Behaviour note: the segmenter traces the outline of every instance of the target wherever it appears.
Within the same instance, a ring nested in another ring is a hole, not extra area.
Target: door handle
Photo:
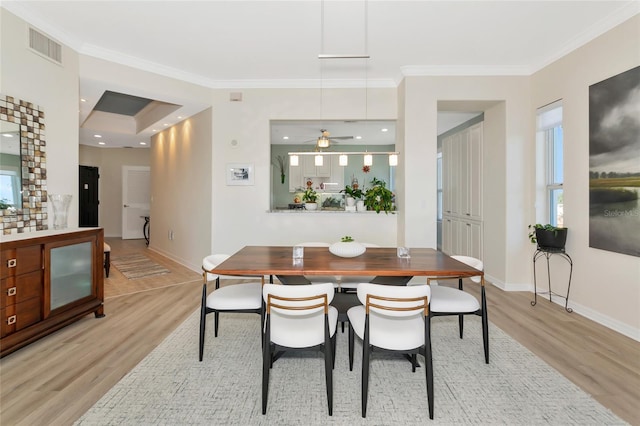
[[[130,207],[128,206],[130,205],[124,204],[125,209],[126,207]]]

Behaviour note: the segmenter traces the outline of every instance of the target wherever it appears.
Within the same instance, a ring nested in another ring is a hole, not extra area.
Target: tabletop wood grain
[[[396,248],[367,248],[365,253],[357,257],[345,258],[334,255],[325,247],[304,247],[304,259],[294,261],[291,246],[246,246],[216,267],[211,272],[222,275],[340,275],[369,276],[415,276],[466,277],[483,275],[483,272],[469,266],[433,249],[427,248],[410,248],[410,259],[397,258]]]

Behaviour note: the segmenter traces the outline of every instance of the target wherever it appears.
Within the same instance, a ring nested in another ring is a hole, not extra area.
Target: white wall
[[[122,166],[150,166],[150,149],[144,148],[129,149],[123,148],[101,148],[79,145],[79,165],[98,167],[100,176],[99,183],[99,226],[104,228],[105,237],[122,237],[122,211],[123,207],[122,192]]]
[[[527,179],[528,159],[524,150],[534,138],[530,110],[529,77],[408,77],[404,83],[404,161],[406,161],[405,194],[406,210],[404,236],[399,236],[400,240],[405,239],[409,246],[436,247],[436,176],[437,134],[437,101],[491,101],[497,105],[485,112],[485,126],[483,170],[484,189],[483,204],[485,269],[488,276],[495,284],[504,287],[529,283],[530,254],[525,243],[527,222],[524,206],[527,199]]]
[[[78,54],[64,45],[62,52],[63,65],[59,65],[32,52],[27,46],[28,27],[27,23],[0,7],[1,49],[0,91],[7,95],[36,104],[44,111],[46,131],[47,189],[49,194],[71,194],[73,198],[69,211],[68,227],[77,227],[78,221],[78,132],[79,125],[78,108],[79,100],[78,71]],[[50,212],[48,219],[49,227],[52,227],[53,216]]]
[[[574,261],[574,270],[570,300],[578,311],[640,340],[640,258],[589,247],[589,119],[588,102],[589,86],[640,65],[640,16],[637,16],[535,74],[532,78],[532,110],[559,99],[563,100],[564,161],[564,223],[569,229],[567,249]],[[534,199],[530,198],[528,205],[529,217],[534,217],[533,207]],[[559,275],[567,272],[562,263],[558,263]],[[533,155],[533,146],[528,151]],[[636,229],[629,232],[640,232]]]
[[[228,91],[218,90],[213,93],[213,205],[212,253],[232,253],[246,245],[288,245],[303,241],[337,241],[341,236],[352,235],[358,240],[395,247],[397,239],[396,230],[397,216],[371,213],[353,214],[323,212],[271,213],[269,203],[271,174],[270,149],[270,120],[287,119],[396,119],[396,89],[370,89],[367,96],[369,103],[368,114],[365,118],[365,102],[364,89],[323,89],[323,113],[319,108],[319,89],[259,89],[243,90],[243,102],[230,102]],[[227,163],[252,163],[255,168],[255,186],[226,186],[225,167]]]
[[[211,109],[207,109],[153,136],[151,144],[151,171],[150,248],[166,255],[196,271],[201,271],[202,258],[209,254],[212,219],[211,203],[212,171],[211,165],[212,115]],[[171,230],[172,238],[168,238]]]

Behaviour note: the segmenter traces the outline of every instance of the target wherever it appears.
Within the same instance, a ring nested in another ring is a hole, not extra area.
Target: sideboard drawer
[[[5,308],[9,305],[20,303],[35,297],[42,297],[42,270],[38,270],[33,272],[13,277],[9,277],[1,280],[0,287],[0,308]]]
[[[5,308],[0,310],[0,338],[27,327],[40,321],[42,317],[41,312],[41,299],[37,297],[14,305],[10,305]]]
[[[13,249],[3,250],[0,254],[0,278],[5,278],[9,276],[14,276],[42,269],[42,247],[39,245],[32,245],[34,246],[21,247]]]

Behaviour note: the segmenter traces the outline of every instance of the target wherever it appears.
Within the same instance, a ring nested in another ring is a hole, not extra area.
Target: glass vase
[[[72,195],[50,194],[48,197],[51,203],[53,212],[53,229],[67,229],[68,211],[72,197]]]

